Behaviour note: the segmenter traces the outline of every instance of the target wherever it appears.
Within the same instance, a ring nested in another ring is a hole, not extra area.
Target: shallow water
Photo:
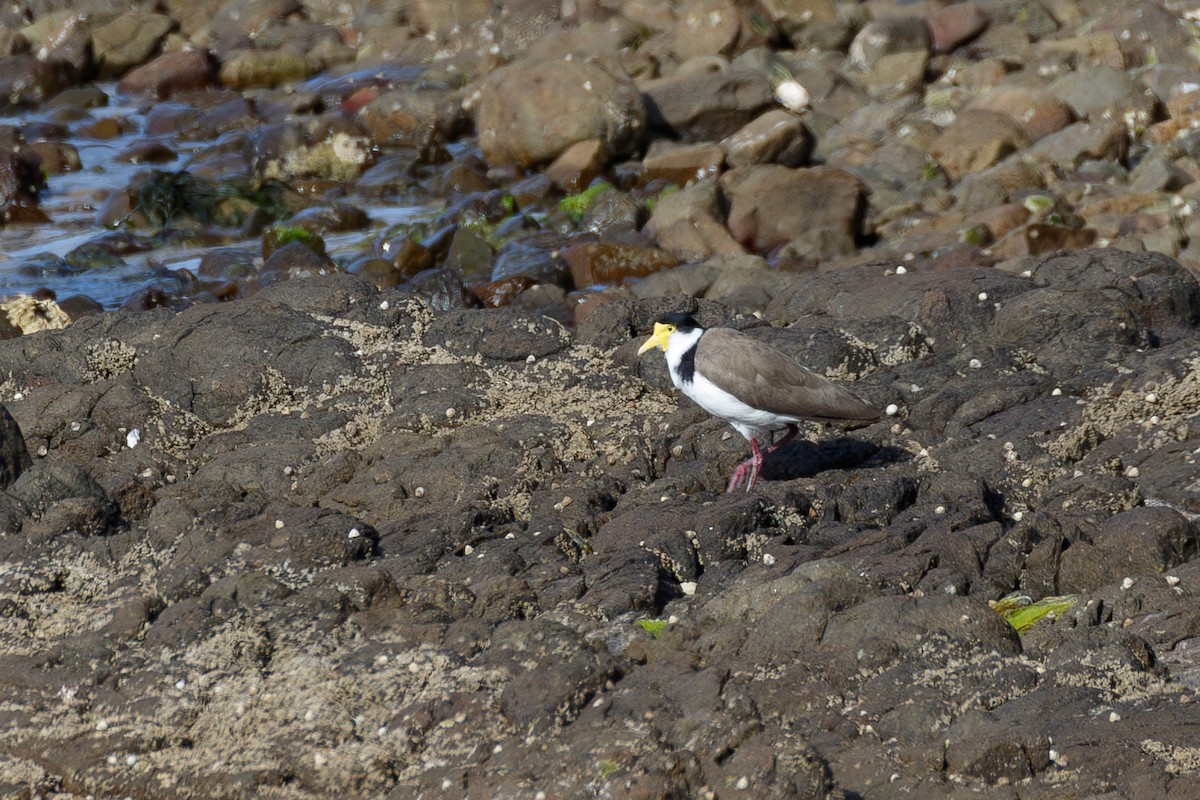
[[[116,157],[136,143],[146,141],[144,99],[122,97],[113,83],[98,85],[109,98],[109,105],[88,110],[87,115],[68,123],[71,134],[67,141],[77,149],[81,164],[80,170],[49,176],[38,207],[51,219],[50,224],[12,224],[0,228],[0,298],[44,288],[52,289],[59,298],[84,294],[109,309],[119,307],[142,287],[163,280],[165,270],[189,269],[194,272],[206,248],[202,245],[170,246],[125,256],[123,267],[74,271],[31,269],[30,261],[40,255],[62,256],[111,230],[98,223],[98,212],[111,192],[125,188],[138,173],[150,169],[181,170],[193,153],[212,146],[214,142],[185,142],[160,138],[178,154],[174,161],[153,164],[121,162]],[[419,205],[373,201],[359,204],[377,228],[432,217],[434,209]],[[94,139],[83,133],[86,128],[105,117],[120,117],[134,124],[134,129],[110,139]],[[353,250],[372,234],[369,230],[325,236],[327,251],[335,260]],[[0,125],[20,126],[54,117],[54,110],[39,109],[24,113],[0,115]],[[257,247],[258,237],[221,245]],[[137,233],[152,233],[147,228]]]

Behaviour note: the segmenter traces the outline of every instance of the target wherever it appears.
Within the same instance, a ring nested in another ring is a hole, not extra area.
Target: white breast
[[[748,440],[759,435],[784,428],[788,424],[798,422],[800,417],[786,416],[753,408],[717,386],[697,372],[693,376],[693,380],[687,383],[681,379],[679,367],[685,353],[693,347],[703,332],[698,330],[686,333],[673,333],[668,340],[666,356],[672,381],[677,388],[708,413],[728,422]]]
[[[728,422],[747,439],[772,431],[778,430],[799,421],[799,417],[782,415],[753,408],[717,386],[696,372],[691,383],[676,382],[676,386],[687,396],[707,412]]]

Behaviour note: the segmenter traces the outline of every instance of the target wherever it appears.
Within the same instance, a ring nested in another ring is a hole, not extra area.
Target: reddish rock
[[[177,92],[209,86],[213,83],[213,69],[206,54],[196,49],[166,53],[127,73],[118,85],[118,91],[125,94],[151,95],[162,98],[171,96]]]
[[[425,148],[434,142],[448,140],[466,122],[457,92],[403,88],[385,92],[367,100],[368,96],[379,91],[374,87],[365,87],[342,104],[344,109],[359,106],[358,120],[377,144]]]
[[[929,12],[925,18],[929,28],[932,48],[936,52],[946,53],[953,50],[978,36],[986,27],[989,21],[988,14],[973,3],[965,2],[936,8]]]
[[[794,169],[773,165],[760,165],[732,170],[721,177],[720,184],[729,199],[728,228],[735,239],[762,253],[795,241],[806,254],[821,258],[853,252],[859,235],[865,197],[865,187],[856,177],[840,169],[825,167]]]
[[[676,258],[663,250],[612,243],[593,242],[569,246],[561,254],[571,272],[575,287],[580,289],[593,286],[619,283],[628,278],[645,276],[675,266],[678,262]]]
[[[533,281],[527,277],[518,275],[469,287],[470,292],[484,308],[497,308],[509,305],[519,295],[528,288],[533,285]]]

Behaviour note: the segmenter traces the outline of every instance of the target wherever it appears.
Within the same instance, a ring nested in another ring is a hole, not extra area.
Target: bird
[[[639,347],[638,356],[657,347],[663,351],[673,385],[708,413],[727,422],[750,442],[751,456],[735,468],[725,492],[733,492],[744,483],[747,493],[755,487],[765,457],[796,436],[800,420],[873,420],[881,416],[876,408],[841,385],[816,374],[779,349],[737,330],[723,327],[705,328],[687,313],[668,313],[657,319],[651,336]],[[788,430],[784,437],[772,443],[775,431]],[[760,439],[768,444],[763,450]]]

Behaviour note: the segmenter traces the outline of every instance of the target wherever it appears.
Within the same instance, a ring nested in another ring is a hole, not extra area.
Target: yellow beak
[[[638,355],[657,347],[665,352],[669,336],[673,329],[672,327],[666,324],[660,322],[655,324],[653,333],[639,348]]]

